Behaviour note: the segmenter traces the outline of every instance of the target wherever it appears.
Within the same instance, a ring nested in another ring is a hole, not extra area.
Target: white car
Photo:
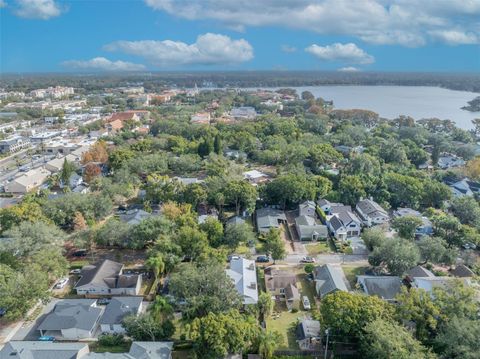
[[[70,271],[69,274],[74,275],[82,274],[81,273],[81,269],[74,269]]]
[[[60,280],[55,284],[54,289],[61,289],[65,287],[69,280],[68,278],[64,278]]]
[[[303,296],[302,300],[304,309],[307,310],[311,310],[311,305],[308,297],[307,296]]]

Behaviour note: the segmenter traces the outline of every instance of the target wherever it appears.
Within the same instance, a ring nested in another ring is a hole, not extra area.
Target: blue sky
[[[274,70],[416,71],[480,72],[480,0],[262,0],[81,0],[71,1],[49,0],[0,0],[0,72],[7,72],[189,70]]]

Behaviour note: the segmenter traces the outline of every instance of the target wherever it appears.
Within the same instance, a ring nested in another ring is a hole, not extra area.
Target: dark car
[[[0,308],[0,318],[4,316],[6,313],[7,312],[5,308]]]
[[[256,262],[263,263],[268,263],[270,261],[269,257],[265,255],[261,255],[256,258]]]
[[[97,300],[97,304],[100,305],[105,305],[109,304],[111,300],[108,298],[101,298]]]
[[[87,254],[87,250],[85,249],[80,249],[73,252],[72,256],[77,257],[85,257]]]

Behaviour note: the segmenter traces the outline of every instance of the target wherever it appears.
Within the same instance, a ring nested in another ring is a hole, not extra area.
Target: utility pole
[[[325,351],[324,355],[324,359],[328,358],[327,357],[328,350],[329,334],[329,330],[328,327],[325,331],[326,339]]]

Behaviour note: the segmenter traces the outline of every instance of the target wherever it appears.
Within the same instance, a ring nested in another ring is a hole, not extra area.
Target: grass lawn
[[[357,280],[356,277],[358,275],[363,275],[369,267],[367,266],[353,266],[344,265],[342,268],[349,283],[350,283],[351,289],[354,289]]]
[[[192,354],[191,351],[176,351],[176,350],[172,352],[172,359],[187,359],[192,358]]]
[[[327,242],[317,242],[313,243],[305,244],[305,247],[309,255],[313,256],[325,253],[329,253],[332,252]]]
[[[312,308],[316,307],[316,293],[315,289],[314,284],[312,281],[308,281],[307,278],[307,274],[305,273],[300,273],[302,274],[297,274],[297,285],[301,295],[304,296],[306,295],[309,298],[310,302]],[[300,304],[302,308],[303,310],[302,304]]]
[[[127,341],[123,344],[114,346],[103,346],[96,342],[90,344],[89,343],[90,351],[100,353],[108,352],[115,353],[124,353],[129,351],[131,344],[131,342]]]
[[[298,344],[296,343],[295,328],[297,321],[303,318],[306,312],[301,311],[294,313],[288,312],[285,303],[281,302],[277,302],[275,305],[273,314],[266,319],[266,323],[267,329],[279,332],[282,336],[282,342],[278,344],[277,349],[298,349]]]

